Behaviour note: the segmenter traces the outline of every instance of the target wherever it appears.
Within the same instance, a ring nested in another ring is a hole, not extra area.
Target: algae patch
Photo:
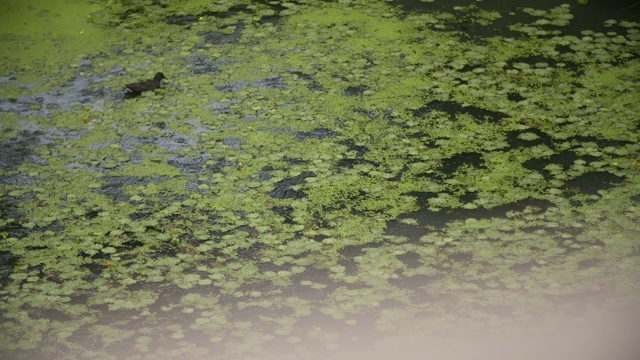
[[[66,62],[71,66],[5,66],[0,75],[0,311],[2,315],[0,351],[9,355],[30,354],[75,358],[146,357],[233,358],[262,354],[282,344],[294,344],[296,356],[317,348],[330,353],[365,343],[352,333],[370,329],[383,340],[435,337],[444,329],[479,328],[491,330],[537,318],[560,316],[575,309],[617,308],[637,297],[639,199],[637,93],[638,39],[635,23],[607,22],[607,34],[587,29],[581,37],[563,34],[563,25],[572,18],[571,7],[514,10],[535,19],[502,31],[488,28],[515,15],[474,6],[433,12],[404,11],[384,2],[362,1],[328,3],[141,2],[115,1],[92,13],[92,25],[106,34],[117,32],[101,50],[68,48],[50,63]],[[134,99],[125,99],[121,85],[162,70],[169,78],[162,88]]]

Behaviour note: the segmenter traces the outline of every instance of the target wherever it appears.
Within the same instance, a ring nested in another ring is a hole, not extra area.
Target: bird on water
[[[136,96],[143,92],[148,91],[152,91],[160,87],[161,83],[161,80],[166,78],[162,72],[159,72],[155,74],[154,78],[150,80],[146,80],[134,83],[128,84],[126,86],[130,94]]]

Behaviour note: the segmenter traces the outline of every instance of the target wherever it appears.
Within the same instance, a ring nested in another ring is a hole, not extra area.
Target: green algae
[[[46,6],[36,1],[8,1],[3,4],[4,21],[0,34],[3,38],[4,50],[0,59],[0,66],[5,74],[13,73],[17,81],[30,85],[28,89],[22,88],[20,93],[34,93],[45,90],[55,84],[61,84],[73,77],[73,72],[78,66],[79,61],[88,55],[97,53],[107,46],[117,33],[96,28],[91,14],[102,7],[98,4],[75,0],[72,5],[66,4],[50,4]],[[39,75],[34,76],[38,69],[56,69],[56,76]]]
[[[347,338],[339,326],[364,324],[368,315],[378,330],[406,335],[409,330],[428,335],[458,323],[475,325],[493,317],[483,307],[517,307],[506,323],[541,312],[560,312],[575,305],[552,303],[549,298],[609,290],[611,303],[636,296],[638,211],[637,121],[636,82],[638,48],[633,33],[610,35],[588,32],[581,38],[562,35],[552,28],[572,19],[567,6],[546,10],[522,9],[542,19],[516,27],[524,33],[518,38],[490,37],[482,44],[463,41],[458,31],[446,29],[456,18],[450,14],[401,14],[383,3],[283,4],[278,22],[259,21],[277,12],[257,3],[222,18],[207,15],[182,31],[163,21],[168,15],[226,11],[232,3],[170,2],[115,1],[93,15],[91,26],[104,33],[91,41],[98,46],[111,33],[109,55],[98,57],[99,47],[76,50],[80,42],[70,39],[79,28],[71,26],[59,38],[71,44],[49,67],[5,67],[17,72],[17,82],[37,82],[59,62],[75,63],[89,56],[93,64],[78,74],[61,67],[57,79],[24,92],[9,84],[4,97],[51,91],[74,76],[105,75],[104,87],[118,92],[123,84],[162,70],[170,79],[163,90],[123,102],[108,96],[99,107],[51,111],[49,116],[31,115],[26,120],[9,111],[2,113],[2,144],[24,144],[25,128],[37,128],[49,137],[28,148],[36,156],[1,174],[2,250],[20,258],[5,278],[2,331],[13,335],[0,341],[3,350],[41,349],[42,353],[71,352],[74,358],[107,358],[110,350],[135,339],[136,356],[178,357],[185,354],[204,359],[210,350],[189,340],[193,330],[228,358],[269,347],[272,340],[337,349]],[[620,177],[592,193],[577,193],[569,182],[592,172]],[[491,24],[501,15],[474,7],[458,8],[478,24]],[[227,43],[201,45],[204,31],[239,35]],[[209,75],[192,73],[198,55],[217,62]],[[300,324],[323,314],[337,324],[304,329]],[[287,187],[297,196],[278,195],[288,180],[312,173]],[[59,311],[64,321],[39,317],[39,311]],[[10,179],[22,173],[33,183],[16,183]],[[396,221],[411,229],[396,236]],[[74,337],[95,339],[90,343],[74,343]],[[121,65],[126,76],[108,69]],[[61,135],[70,130],[79,131],[72,138]],[[451,110],[446,102],[462,105]]]

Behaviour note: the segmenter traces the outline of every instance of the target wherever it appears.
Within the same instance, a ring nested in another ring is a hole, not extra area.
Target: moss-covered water
[[[638,79],[640,75],[640,31],[633,19],[610,19],[576,32],[576,14],[584,11],[577,2],[542,7],[482,8],[482,3],[454,7],[439,3],[364,1],[267,3],[245,2],[182,2],[125,0],[86,4],[80,1],[63,8],[26,1],[2,5],[13,21],[3,24],[0,84],[0,355],[13,359],[183,359],[342,356],[352,350],[383,348],[475,332],[528,327],[533,319],[552,325],[580,314],[598,318],[603,310],[637,316],[640,291],[640,192]],[[159,70],[168,77],[161,89],[128,99],[122,91],[124,84],[152,77]]]

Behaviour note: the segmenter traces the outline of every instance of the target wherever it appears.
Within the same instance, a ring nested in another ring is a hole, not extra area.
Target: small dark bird
[[[166,78],[162,72],[158,72],[152,80],[146,80],[126,85],[126,88],[129,89],[132,95],[138,95],[142,92],[155,90],[155,89],[159,88],[161,84],[161,80]]]

